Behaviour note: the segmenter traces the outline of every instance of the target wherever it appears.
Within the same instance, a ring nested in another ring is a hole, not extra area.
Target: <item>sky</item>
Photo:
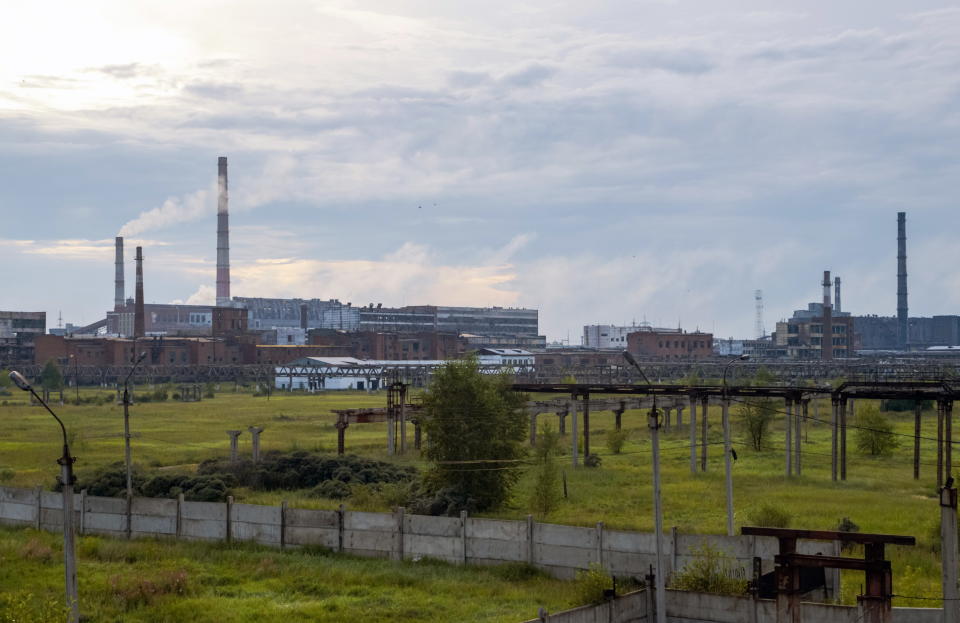
[[[823,269],[843,278],[843,309],[858,314],[896,314],[896,212],[907,211],[910,315],[960,314],[957,184],[960,179],[960,3],[926,1],[617,0],[419,1],[90,1],[5,3],[0,24],[0,261],[5,268],[0,309],[48,311],[48,325],[97,321],[113,303],[113,236],[127,239],[127,294],[132,295],[134,245],[144,246],[146,301],[213,303],[215,279],[217,156],[229,157],[232,295],[317,298],[390,306],[421,304],[536,307],[542,334],[578,344],[585,324],[644,322],[742,338],[755,337],[755,290],[763,290],[765,329],[819,297]]]

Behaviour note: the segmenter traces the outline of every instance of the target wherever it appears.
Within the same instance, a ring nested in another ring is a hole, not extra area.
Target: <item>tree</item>
[[[52,391],[62,388],[63,382],[62,375],[57,364],[52,360],[48,360],[41,373],[41,384],[44,389]]]
[[[753,398],[741,403],[739,407],[739,413],[747,430],[752,448],[757,451],[763,450],[769,427],[775,416],[777,411],[776,403],[772,400],[767,398]],[[776,378],[764,367],[760,367],[749,384],[757,386],[767,386],[775,384]]]
[[[856,428],[855,433],[855,439],[858,450],[863,453],[872,456],[886,456],[892,454],[893,450],[899,446],[899,440],[893,433],[893,426],[879,411],[875,405],[868,405],[859,409],[855,421]]]
[[[560,499],[560,476],[559,469],[556,463],[556,458],[561,452],[560,444],[561,440],[560,435],[552,430],[550,426],[544,426],[538,437],[534,453],[536,465],[533,490],[531,497],[531,504],[535,513],[542,519],[558,506]]]
[[[528,421],[522,410],[527,396],[511,390],[512,378],[509,374],[481,374],[476,357],[447,363],[437,370],[430,385],[423,395],[422,428],[428,437],[424,456],[434,464],[424,477],[424,484],[432,493],[450,501],[445,511],[448,515],[458,509],[485,510],[495,508],[505,502],[520,473],[521,463],[527,453],[524,443]]]

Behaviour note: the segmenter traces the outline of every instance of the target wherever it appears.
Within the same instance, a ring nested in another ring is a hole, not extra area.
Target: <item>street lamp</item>
[[[653,406],[648,416],[648,423],[651,433],[653,476],[653,486],[655,533],[655,587],[656,619],[657,623],[666,623],[665,598],[665,582],[663,560],[663,523],[662,519],[658,432],[660,425],[659,416],[656,406],[656,394],[653,394]],[[653,385],[644,373],[635,359],[630,352],[626,350],[622,353],[625,360],[637,370],[645,382],[652,388]]]
[[[728,361],[723,370],[722,379],[722,422],[724,438],[725,458],[725,475],[727,518],[727,536],[734,536],[734,512],[731,455],[732,454],[729,419],[729,398],[727,394],[727,387],[726,378],[727,372],[731,365],[740,361],[747,361],[750,355],[742,354]]]
[[[129,419],[129,404],[130,404],[128,383],[132,375],[139,365],[147,355],[147,351],[143,351],[134,363],[124,380],[123,385],[124,431],[125,447],[126,494],[128,507],[131,504],[133,492],[132,491],[132,470]],[[130,532],[130,519],[131,515],[128,511],[127,516],[128,520],[127,531],[129,537]]]
[[[35,391],[23,375],[16,371],[10,371],[9,376],[16,386],[22,390],[30,392],[37,401],[41,403],[54,418],[61,428],[63,440],[62,457],[56,461],[61,467],[61,477],[63,500],[63,518],[66,602],[69,609],[68,623],[77,623],[79,619],[77,576],[73,522],[73,486],[75,482],[72,466],[76,459],[71,457],[65,428],[63,423],[48,405]]]

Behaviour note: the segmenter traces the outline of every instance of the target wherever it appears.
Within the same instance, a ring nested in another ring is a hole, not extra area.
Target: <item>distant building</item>
[[[639,357],[672,360],[682,360],[689,361],[710,358],[713,354],[713,335],[709,333],[698,332],[688,333],[681,330],[668,330],[646,329],[629,333],[627,341],[627,350],[635,356]]]
[[[960,315],[942,315],[930,317],[908,317],[908,329],[907,350],[924,350],[932,346],[960,346]],[[860,337],[859,349],[864,351],[879,350],[903,350],[898,341],[898,319],[895,317],[873,316],[854,316],[855,330]]]
[[[824,336],[824,317],[816,315],[796,314],[791,319],[777,323],[773,347],[785,349],[786,357],[793,359],[822,359],[823,339],[831,339],[833,358],[851,357],[858,346],[854,325],[854,319],[848,315],[834,316],[831,321],[831,334]]]
[[[444,333],[427,331],[415,333],[389,333],[366,331],[351,332],[322,329],[311,329],[308,333],[308,344],[315,345],[346,347],[351,356],[361,359],[394,360],[442,360],[460,358],[466,351],[466,341],[454,333]]]
[[[0,368],[15,364],[31,363],[35,356],[35,338],[46,334],[46,312],[4,311],[0,311]]]
[[[777,346],[771,335],[760,339],[735,339],[731,338],[714,340],[714,353],[721,357],[734,357],[747,354],[751,359],[765,359],[786,357],[786,349]]]
[[[500,365],[506,367],[519,368],[532,367],[535,363],[535,359],[533,353],[522,349],[508,349],[486,348],[477,351],[477,355],[481,364]]]
[[[634,324],[628,325],[587,325],[583,327],[583,337],[582,344],[584,348],[603,349],[617,349],[624,350],[627,346],[627,336],[631,333],[642,330],[671,331],[671,329],[659,329],[651,327],[648,323]]]
[[[239,334],[247,331],[247,315],[246,310],[230,307],[169,304],[144,304],[145,333],[149,336],[218,336]],[[134,322],[135,306],[132,299],[128,299],[125,305],[116,310],[106,312],[106,335],[121,337],[131,337],[134,332]]]

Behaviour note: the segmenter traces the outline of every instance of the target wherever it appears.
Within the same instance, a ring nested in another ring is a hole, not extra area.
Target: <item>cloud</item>
[[[216,290],[212,285],[201,284],[195,292],[190,295],[186,300],[176,299],[171,301],[171,304],[202,305],[214,305],[216,300]]]
[[[15,246],[21,253],[36,256],[43,256],[54,259],[89,261],[102,261],[115,258],[115,241],[111,239],[95,240],[71,239],[61,240],[4,240],[1,244]],[[137,246],[152,247],[161,247],[171,244],[165,241],[132,239],[125,241],[125,250],[127,259],[131,258],[130,249]]]

